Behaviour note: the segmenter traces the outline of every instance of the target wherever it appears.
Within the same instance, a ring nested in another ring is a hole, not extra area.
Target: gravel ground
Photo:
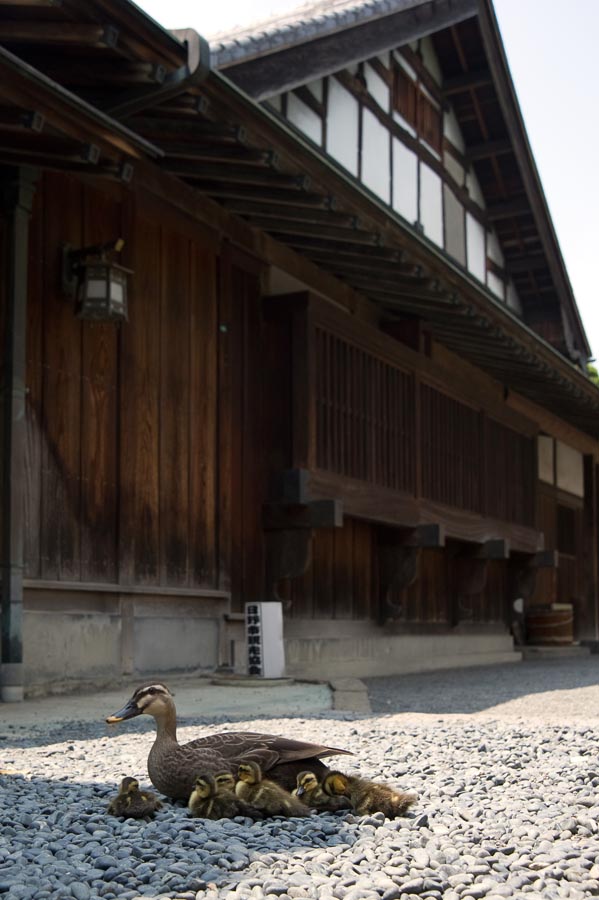
[[[368,680],[373,716],[328,712],[317,716],[236,720],[233,727],[315,739],[355,751],[355,756],[344,768],[418,792],[419,800],[408,816],[389,822],[381,814],[361,818],[345,813],[251,823],[244,819],[213,822],[189,818],[184,806],[167,803],[150,824],[106,815],[106,804],[123,775],[132,774],[149,787],[145,763],[152,736],[151,720],[134,720],[109,731],[102,723],[68,722],[30,726],[3,724],[0,787],[0,891],[6,898],[184,898],[190,900],[329,898],[348,900],[526,898],[583,898],[599,895],[599,686],[599,657]],[[183,720],[178,735],[181,741],[231,727],[224,719]]]

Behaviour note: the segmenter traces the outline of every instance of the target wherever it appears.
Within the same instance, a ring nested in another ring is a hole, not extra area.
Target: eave
[[[439,94],[452,106],[467,142],[463,163],[474,167],[488,207],[481,213],[488,226],[495,228],[504,251],[506,275],[513,280],[523,306],[524,319],[543,336],[553,341],[563,354],[581,365],[592,353],[574,297],[526,133],[504,51],[491,0],[431,3],[426,0],[405,5],[400,2],[364,4],[362,20],[335,30],[331,23],[303,21],[301,28],[257,29],[255,35],[221,46],[213,54],[214,64],[256,100],[270,97],[345,68],[420,37],[432,37],[444,75]]]
[[[166,109],[146,110],[142,116],[132,117],[130,124],[151,139],[159,138],[166,157],[161,167],[308,259],[374,302],[383,317],[420,316],[428,321],[435,337],[514,391],[550,409],[583,431],[599,437],[599,391],[579,370],[525,324],[462,268],[284,121],[256,103],[220,73],[211,72],[199,92],[183,95]]]
[[[97,172],[116,173],[115,165],[134,161],[143,157],[158,158],[163,154],[157,146],[68,91],[4,48],[0,46],[0,162],[7,164],[28,164],[80,170],[92,169]]]

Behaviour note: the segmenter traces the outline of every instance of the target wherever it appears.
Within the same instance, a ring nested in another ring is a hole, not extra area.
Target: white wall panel
[[[343,88],[335,78],[329,77],[328,100],[327,137],[327,152],[352,174],[357,176],[358,168],[358,125],[359,107],[357,102],[349,92]]]
[[[554,439],[547,435],[539,435],[537,439],[538,477],[543,481],[550,484],[554,484],[555,479],[554,466]]]
[[[443,126],[444,134],[458,150],[463,153],[465,152],[465,144],[458,121],[452,108],[449,111],[444,113],[443,120]]]
[[[441,85],[442,81],[442,74],[437,55],[435,51],[430,37],[424,37],[420,43],[420,47],[423,61],[426,68],[438,84]]]
[[[501,301],[505,300],[505,285],[502,279],[501,279],[492,272],[488,271],[487,274],[487,286]]]
[[[466,213],[466,220],[467,252],[467,266],[469,271],[482,282],[485,283],[486,268],[485,229],[470,213]]]
[[[499,241],[495,232],[493,231],[487,233],[487,256],[499,265],[503,267],[504,263],[504,258]]]
[[[483,209],[486,207],[484,197],[477,178],[472,170],[466,175],[466,183],[471,198]]]
[[[300,99],[294,93],[289,93],[287,101],[287,119],[317,144],[322,145],[322,119]]]
[[[363,113],[362,150],[362,167],[361,178],[364,184],[386,202],[390,203],[390,139],[388,129],[366,108]]]
[[[393,192],[392,205],[395,210],[403,216],[413,225],[418,219],[418,162],[416,154],[394,137],[393,142]]]
[[[316,99],[321,103],[323,99],[323,80],[319,79],[315,81],[309,82],[306,86],[311,92]]]
[[[556,475],[557,487],[579,497],[584,497],[584,486],[583,457],[581,453],[575,449],[565,444],[560,441],[556,441]]]
[[[390,101],[390,92],[388,86],[369,64],[365,64],[364,69],[364,74],[366,81],[367,89],[369,93],[376,101],[383,111],[384,110],[388,114]]]
[[[442,180],[427,164],[420,163],[420,221],[426,236],[440,246],[443,247],[443,217],[442,194]]]
[[[518,314],[522,315],[522,305],[515,287],[512,281],[509,281],[507,286],[506,299],[508,307]]]

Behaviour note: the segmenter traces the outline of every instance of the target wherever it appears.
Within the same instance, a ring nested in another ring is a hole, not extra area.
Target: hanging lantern
[[[79,318],[92,321],[109,321],[118,322],[128,319],[127,299],[128,277],[132,271],[107,258],[107,253],[120,251],[125,243],[121,238],[107,244],[74,250],[68,247],[64,247],[63,283],[67,292],[76,298],[76,314]]]

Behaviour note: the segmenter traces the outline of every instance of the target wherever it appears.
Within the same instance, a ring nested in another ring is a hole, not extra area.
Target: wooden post
[[[588,454],[584,456],[584,497],[583,520],[583,591],[584,603],[578,637],[583,640],[599,641],[598,576],[598,494],[598,470],[593,455]]]
[[[2,533],[0,556],[2,633],[1,640],[0,697],[1,701],[20,701],[24,696],[22,625],[24,547],[24,465],[26,438],[25,398],[26,390],[26,330],[29,220],[34,195],[36,172],[26,167],[0,170],[1,213],[5,222],[6,241],[2,263],[4,275],[4,307],[1,390],[2,462],[0,481],[0,513]]]

